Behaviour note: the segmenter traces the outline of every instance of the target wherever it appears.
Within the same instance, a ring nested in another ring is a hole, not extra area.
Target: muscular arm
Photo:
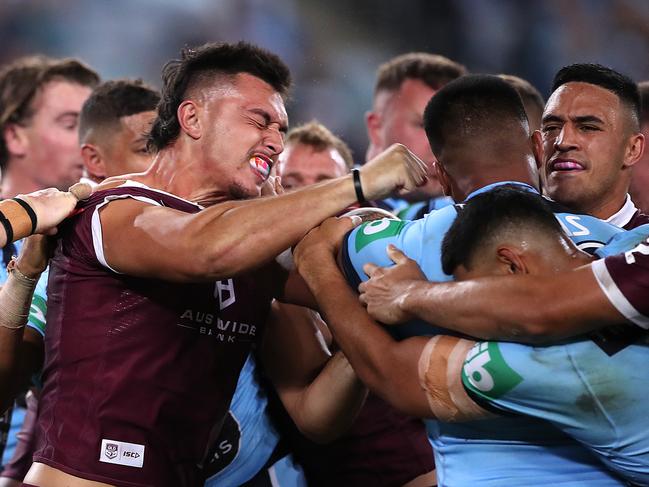
[[[340,351],[331,356],[321,329],[327,334],[326,327],[317,314],[305,308],[274,302],[262,350],[263,364],[286,410],[302,433],[313,441],[325,443],[333,440],[348,430],[365,400],[367,390],[356,376],[344,355]]]
[[[333,232],[341,236],[351,225],[329,219],[320,228],[312,230],[296,249],[295,257],[297,266],[318,302],[319,307],[332,331],[337,342],[345,353],[357,374],[368,388],[404,413],[419,417],[435,417],[428,399],[428,394],[420,382],[419,364],[422,353],[430,338],[416,337],[397,342],[368,315],[338,269],[334,256],[336,249],[319,244],[329,237],[322,237],[318,232],[329,232],[334,224],[341,227]],[[432,394],[446,391],[446,368],[438,367],[435,376],[439,378]],[[451,346],[440,356],[443,363],[455,347]],[[448,338],[453,341],[459,339]]]
[[[381,268],[371,265],[364,266],[371,279],[359,286],[362,301],[371,315],[384,323],[393,324],[416,318],[429,323],[477,338],[535,343],[554,341],[579,334],[608,325],[620,323],[624,319],[603,293],[589,266],[565,273],[543,276],[521,275],[485,278],[461,282],[435,283],[426,281],[414,262],[397,249],[391,248],[387,252],[396,265],[390,268]]]

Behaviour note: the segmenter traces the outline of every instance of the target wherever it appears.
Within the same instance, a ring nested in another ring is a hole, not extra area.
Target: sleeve
[[[392,244],[403,251],[409,257],[420,263],[421,251],[421,236],[420,225],[421,220],[412,222],[387,219],[382,219],[365,223],[355,228],[344,237],[341,249],[341,265],[344,275],[351,286],[356,287],[367,278],[362,268],[366,263],[372,263],[384,267],[393,265],[387,254],[387,245]]]
[[[41,275],[34,291],[28,319],[27,325],[37,331],[42,336],[44,336],[46,323],[47,295],[48,267]]]
[[[482,342],[476,344],[468,353],[462,371],[462,381],[465,389],[471,398],[479,405],[488,410],[505,412],[530,416],[563,424],[579,397],[590,397],[590,394],[572,365],[564,346],[532,347],[520,344],[504,342]]]
[[[649,329],[649,237],[635,247],[623,253],[608,256],[603,260],[595,261],[591,267],[600,287],[613,306],[628,320],[645,329]]]

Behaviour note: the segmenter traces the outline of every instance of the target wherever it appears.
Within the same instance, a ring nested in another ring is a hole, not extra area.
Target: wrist
[[[18,273],[24,277],[31,280],[37,280],[45,269],[44,267],[36,266],[29,262],[28,260],[21,256],[14,259],[13,271]]]

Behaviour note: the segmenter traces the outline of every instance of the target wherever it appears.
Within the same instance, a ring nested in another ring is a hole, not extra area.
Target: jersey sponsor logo
[[[636,254],[645,255],[645,256],[649,255],[649,238],[642,242],[637,246],[629,251],[625,252],[625,259],[627,264],[632,264],[636,263]]]
[[[508,365],[501,354],[498,344],[494,342],[482,342],[477,344],[469,351],[462,370],[462,376],[463,382],[478,392],[495,399],[501,397],[522,382],[523,378]]]
[[[180,317],[181,322],[177,325],[190,329],[197,330],[200,334],[210,336],[222,342],[234,343],[239,340],[253,340],[256,335],[257,326],[246,323],[230,320],[224,320],[213,314],[198,310],[186,309]]]
[[[35,294],[33,297],[30,309],[29,316],[29,321],[35,325],[44,333],[45,327],[45,315],[47,307],[45,298]]]
[[[144,445],[137,444],[108,439],[102,439],[100,453],[99,461],[113,464],[139,468],[143,467],[145,447]]]
[[[356,252],[358,252],[371,243],[377,240],[398,235],[407,222],[395,220],[383,219],[366,223],[360,226],[356,234],[355,243]]]
[[[220,306],[220,310],[225,309],[236,301],[233,278],[229,278],[231,279],[216,281],[214,295],[219,301]]]

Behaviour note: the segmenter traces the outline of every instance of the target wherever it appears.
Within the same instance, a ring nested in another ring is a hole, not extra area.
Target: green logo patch
[[[31,305],[29,315],[29,321],[40,329],[40,331],[44,333],[45,329],[45,315],[47,307],[45,299],[41,296],[34,294]]]
[[[360,226],[356,234],[355,245],[356,252],[358,252],[373,241],[393,236],[398,235],[407,222],[387,219],[383,219],[366,223]]]
[[[479,394],[489,398],[497,399],[505,394],[522,382],[523,378],[508,365],[504,359],[496,342],[482,342],[477,344],[470,350],[462,370],[462,377],[463,383]]]

